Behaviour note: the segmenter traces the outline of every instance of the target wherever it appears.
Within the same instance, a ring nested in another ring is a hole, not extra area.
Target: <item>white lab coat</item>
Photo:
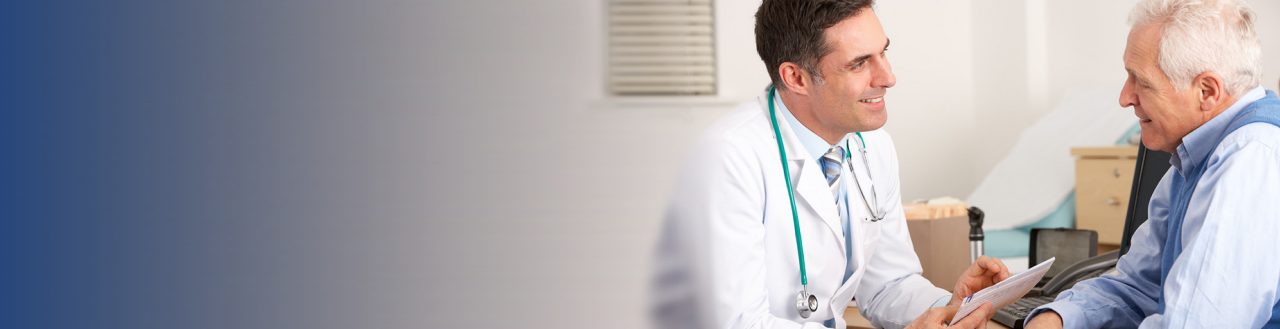
[[[681,176],[667,212],[658,247],[652,297],[655,324],[660,328],[821,328],[823,321],[835,318],[836,328],[844,328],[843,312],[855,296],[863,314],[877,327],[903,327],[950,292],[936,287],[920,275],[921,267],[910,240],[902,210],[896,150],[888,133],[879,130],[864,133],[879,206],[889,214],[882,222],[872,222],[854,183],[846,183],[853,226],[853,258],[846,258],[842,226],[833,195],[824,178],[820,163],[806,152],[781,112],[777,115],[786,150],[790,175],[784,177],[768,112],[767,94],[744,104],[711,127],[697,145]],[[811,292],[820,300],[819,310],[806,319],[800,317],[794,304],[801,288],[792,216],[784,179],[792,178]],[[854,151],[851,163],[869,200],[871,188],[860,154]],[[847,282],[841,285],[847,261],[857,269]]]

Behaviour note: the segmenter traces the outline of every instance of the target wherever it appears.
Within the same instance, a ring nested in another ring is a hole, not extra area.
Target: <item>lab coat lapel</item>
[[[838,246],[843,246],[845,238],[839,212],[836,207],[835,198],[822,172],[821,166],[816,160],[810,159],[799,161],[793,161],[793,163],[803,163],[798,179],[796,191],[799,196],[826,225],[839,243]],[[844,255],[844,248],[840,247],[840,253],[846,257],[849,255]]]
[[[804,147],[795,134],[791,129],[791,125],[785,121],[785,116],[779,115],[778,120],[779,129],[784,141],[788,160],[791,167],[791,175],[797,196],[803,202],[799,202],[807,205],[811,216],[801,216],[804,218],[817,217],[826,224],[830,232],[838,242],[837,246],[844,246],[845,238],[834,196],[828,186],[820,164],[802,151]],[[766,115],[769,115],[767,90],[758,100]],[[839,247],[839,253],[847,258],[843,247]]]

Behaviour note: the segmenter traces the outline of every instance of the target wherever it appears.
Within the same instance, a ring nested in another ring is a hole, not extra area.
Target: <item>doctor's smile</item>
[[[867,110],[874,111],[882,111],[886,109],[884,95],[883,95],[860,99],[859,98],[858,103],[862,105],[862,108]]]
[[[859,100],[859,102],[866,103],[879,103],[883,102],[883,96],[877,96],[879,97],[872,98],[868,98]]]

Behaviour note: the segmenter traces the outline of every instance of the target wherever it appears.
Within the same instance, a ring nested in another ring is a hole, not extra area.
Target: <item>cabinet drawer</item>
[[[1098,231],[1098,243],[1119,244],[1121,240],[1136,159],[1126,158],[1081,158],[1076,161],[1076,210],[1077,228]]]

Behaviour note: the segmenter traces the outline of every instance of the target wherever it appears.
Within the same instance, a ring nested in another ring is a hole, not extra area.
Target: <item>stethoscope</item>
[[[784,145],[777,120],[775,104],[776,87],[770,86],[768,94],[768,107],[773,130],[777,143],[789,199],[793,221],[796,245],[798,256],[802,289],[797,296],[796,303],[796,308],[801,318],[807,318],[814,312],[818,311],[818,298],[809,292],[807,287],[808,281],[798,214],[793,187],[789,177],[789,168]],[[849,164],[849,171],[855,175],[854,181],[865,205],[872,218],[866,219],[871,222],[878,222],[884,219],[886,213],[882,211],[878,212],[870,205],[874,203],[879,206],[874,181],[870,179],[871,198],[870,202],[862,189],[851,164]],[[854,133],[858,137],[863,163],[870,178],[871,174],[864,140],[860,132]],[[851,160],[851,154],[846,151],[845,160]],[[847,139],[845,150],[850,150]]]

